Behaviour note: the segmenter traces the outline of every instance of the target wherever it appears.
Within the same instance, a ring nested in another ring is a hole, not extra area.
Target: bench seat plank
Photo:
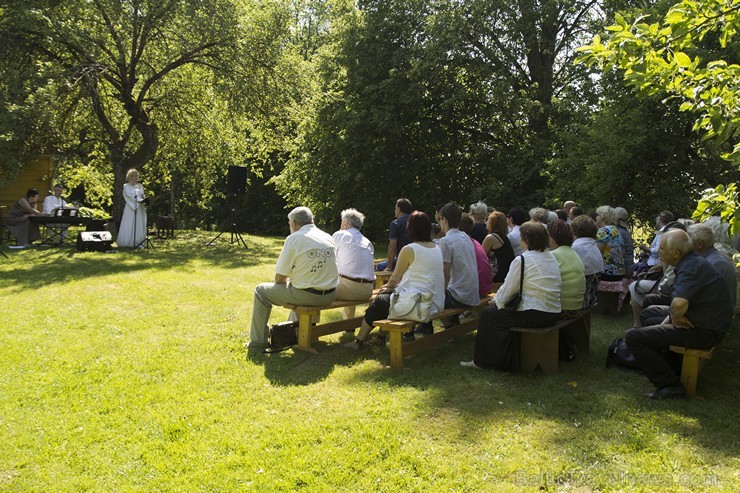
[[[359,301],[335,300],[331,304],[322,306],[305,306],[290,304],[284,305],[284,307],[292,310],[298,314],[299,321],[297,349],[314,352],[318,352],[310,346],[319,337],[358,328],[361,325],[362,317],[358,317],[321,324],[313,325],[313,322],[319,319],[322,311],[333,309],[337,309],[354,306],[366,305],[372,302],[379,290],[375,288],[370,299]]]

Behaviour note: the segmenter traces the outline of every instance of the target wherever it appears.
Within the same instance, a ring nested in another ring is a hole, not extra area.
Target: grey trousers
[[[336,292],[321,295],[313,293],[294,287],[289,283],[285,284],[264,283],[256,286],[255,291],[250,334],[250,347],[267,345],[269,331],[268,324],[272,306],[276,305],[280,306],[288,304],[307,306],[323,306],[331,304],[334,300]]]

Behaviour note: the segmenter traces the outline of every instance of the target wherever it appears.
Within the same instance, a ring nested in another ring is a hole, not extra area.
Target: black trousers
[[[375,321],[385,319],[389,316],[391,293],[387,293],[385,294],[380,294],[375,297],[367,309],[364,318],[365,322],[372,327]]]
[[[724,334],[718,331],[703,328],[681,329],[669,324],[665,324],[632,329],[627,332],[625,340],[641,369],[657,388],[680,384],[680,377],[673,369],[666,354],[670,345],[679,346],[696,349],[707,349],[718,344],[721,340]]]
[[[662,324],[666,317],[669,315],[670,309],[670,305],[664,305],[654,304],[656,305],[651,305],[643,309],[640,314],[640,320],[643,327],[645,327]]]
[[[518,311],[513,314],[500,310],[494,305],[486,308],[482,311],[476,336],[474,354],[474,362],[477,367],[504,370],[516,370],[518,366],[518,361],[520,334],[510,332],[510,328],[514,326],[535,328],[552,326],[560,317],[560,313],[551,313],[534,310]]]

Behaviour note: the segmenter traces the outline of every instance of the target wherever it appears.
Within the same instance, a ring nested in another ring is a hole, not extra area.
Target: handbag
[[[388,318],[394,320],[411,320],[421,322],[428,322],[430,318],[430,312],[432,304],[432,293],[405,293],[401,294],[394,292],[391,296],[390,301],[390,305]]]
[[[272,325],[269,332],[270,346],[263,352],[270,353],[283,351],[290,348],[298,342],[297,332],[299,323],[298,321],[289,321]]]
[[[640,371],[640,367],[623,338],[616,338],[610,346],[609,345],[606,361],[606,368],[616,367],[622,369],[636,371]]]
[[[504,304],[504,308],[502,310],[510,314],[514,314],[522,300],[523,284],[525,263],[523,255],[520,255],[521,260],[520,275],[520,284],[518,292],[514,295]]]

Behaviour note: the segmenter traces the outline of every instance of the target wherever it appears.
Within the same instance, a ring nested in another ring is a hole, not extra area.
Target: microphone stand
[[[148,204],[148,198],[140,199],[139,201],[137,197],[136,201],[136,205],[134,223],[134,238],[135,250],[143,246],[147,248],[151,247],[153,249],[155,248],[153,243],[148,235],[148,227],[145,233],[144,238],[140,243],[136,244],[136,223],[138,212],[139,207],[143,205]],[[143,195],[143,189],[142,192]]]
[[[136,226],[137,220],[139,203],[138,198],[138,192],[137,185],[134,185],[134,214],[133,240],[132,244],[134,245],[133,249],[137,248],[136,236],[137,228]]]

